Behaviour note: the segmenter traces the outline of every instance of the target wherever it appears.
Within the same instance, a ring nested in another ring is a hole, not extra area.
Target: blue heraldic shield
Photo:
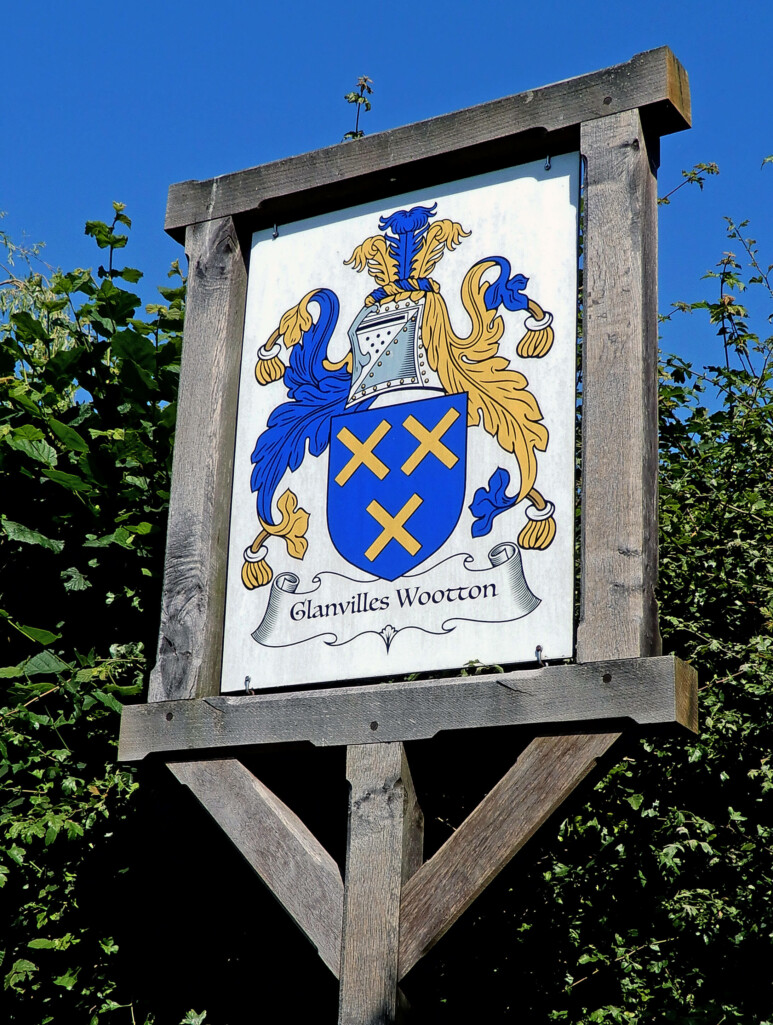
[[[466,473],[467,394],[456,394],[356,411],[332,418],[331,425],[327,502],[328,530],[334,546],[345,560],[366,572],[391,581],[416,568],[441,547],[452,534],[463,509]]]

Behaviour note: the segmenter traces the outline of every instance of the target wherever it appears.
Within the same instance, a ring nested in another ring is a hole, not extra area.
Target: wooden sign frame
[[[189,786],[313,942],[323,960],[340,979],[339,1023],[393,1022],[400,1002],[397,984],[606,753],[625,723],[697,725],[695,672],[675,657],[661,655],[655,595],[657,571],[657,173],[660,137],[690,126],[689,88],[685,71],[667,47],[639,54],[626,64],[389,132],[207,181],[182,183],[170,189],[165,229],[187,248],[189,275],[158,662],[152,674],[148,703],[125,708],[118,756],[131,761],[159,752],[180,781]],[[233,696],[219,694],[235,418],[251,233],[260,228],[515,164],[579,150],[585,171],[581,592],[575,663],[494,675]],[[450,730],[519,724],[538,734],[510,770],[438,852],[422,861],[422,821],[402,742]],[[346,745],[351,795],[346,877],[294,813],[246,769],[236,757],[241,746],[303,740],[316,745]]]

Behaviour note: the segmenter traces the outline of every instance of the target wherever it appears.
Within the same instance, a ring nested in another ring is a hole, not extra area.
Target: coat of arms
[[[548,549],[556,533],[553,502],[538,489],[538,456],[547,450],[550,436],[539,405],[520,366],[546,355],[554,342],[552,315],[527,293],[528,277],[513,272],[506,254],[477,260],[464,275],[460,298],[472,326],[467,334],[456,332],[440,285],[439,264],[472,234],[458,222],[438,216],[437,203],[398,210],[378,220],[378,232],[359,243],[344,264],[373,278],[373,286],[348,326],[346,352],[341,358],[340,301],[334,290],[319,286],[278,317],[278,326],[258,350],[254,377],[261,388],[278,390],[278,397],[252,452],[251,488],[256,500],[257,526],[244,551],[240,581],[247,590],[269,589],[270,595],[253,639],[265,646],[299,644],[320,636],[328,644],[343,644],[366,632],[380,634],[388,651],[397,634],[409,626],[438,634],[453,630],[455,619],[506,622],[526,616],[540,603],[523,576],[520,551]],[[272,552],[302,562],[309,551],[310,516],[294,477],[307,460],[326,461],[326,537],[351,572],[315,570],[304,579],[301,565],[274,573]],[[525,524],[510,541],[496,544],[488,554],[486,579],[468,553],[443,551],[449,538],[461,530],[470,540],[487,537],[496,518],[520,506],[525,509]],[[495,439],[500,457],[488,467],[468,458],[470,433],[478,430]],[[519,338],[505,341],[503,310],[521,314]],[[375,592],[378,581],[395,584],[392,596]],[[355,626],[344,622],[356,613],[369,613]],[[330,357],[332,338],[337,337],[338,359]],[[426,605],[421,623],[415,616]]]

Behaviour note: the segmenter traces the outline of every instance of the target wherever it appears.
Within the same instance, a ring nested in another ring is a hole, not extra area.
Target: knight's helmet
[[[383,236],[390,263],[390,280],[371,292],[349,329],[352,358],[352,380],[347,406],[351,407],[364,399],[404,390],[426,390],[444,392],[438,376],[429,366],[422,333],[426,293],[438,288],[430,278],[412,276],[412,265],[426,232],[429,219],[436,212],[434,207],[415,207],[408,211],[401,210],[379,221],[379,230],[393,232]]]
[[[424,297],[417,300],[409,298],[385,300],[380,304],[362,307],[349,329],[349,335],[353,360],[351,389],[347,405],[351,406],[365,398],[403,389],[424,389],[444,391],[437,374],[429,367],[422,337],[422,322],[424,310]]]

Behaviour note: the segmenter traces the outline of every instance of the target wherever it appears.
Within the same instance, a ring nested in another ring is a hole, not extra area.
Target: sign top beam
[[[351,205],[361,200],[391,195],[421,186],[426,181],[449,181],[513,162],[513,146],[518,145],[519,161],[579,149],[580,123],[639,108],[645,130],[658,137],[691,127],[691,112],[688,79],[685,71],[668,46],[635,55],[630,61],[609,68],[357,140],[355,144],[337,145],[203,181],[187,181],[170,186],[164,229],[182,243],[186,226],[228,216],[244,216],[252,229]]]

